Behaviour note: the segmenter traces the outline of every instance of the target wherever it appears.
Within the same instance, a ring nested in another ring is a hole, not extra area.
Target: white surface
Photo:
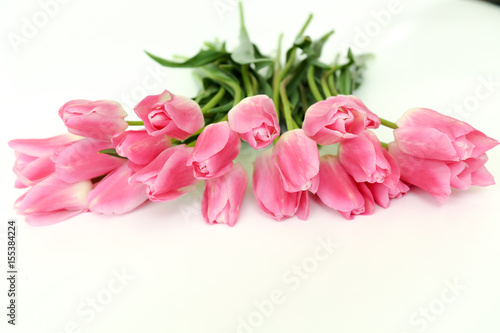
[[[241,319],[259,325],[238,332],[452,332],[500,332],[500,291],[500,233],[498,207],[500,192],[498,186],[455,192],[443,207],[418,189],[386,210],[377,207],[376,214],[345,221],[339,214],[311,202],[311,215],[306,223],[294,218],[278,224],[258,210],[250,188],[247,192],[239,220],[234,228],[205,225],[199,213],[200,193],[192,193],[175,202],[147,205],[128,215],[110,218],[87,213],[51,227],[31,228],[12,209],[15,198],[23,192],[13,189],[14,177],[10,170],[15,158],[5,144],[9,139],[51,136],[65,131],[56,110],[69,99],[118,99],[130,107],[140,98],[127,102],[124,94],[138,93],[145,80],[150,95],[165,89],[191,96],[197,91],[188,70],[168,70],[158,67],[142,53],[143,48],[162,56],[194,54],[203,41],[218,37],[234,47],[238,32],[238,19],[234,0],[180,1],[68,1],[16,54],[7,37],[9,32],[20,34],[24,17],[30,19],[42,9],[37,1],[4,0],[0,4],[1,39],[0,88],[2,116],[2,224],[0,236],[4,236],[7,217],[18,218],[19,240],[18,327],[6,326],[6,287],[4,277],[0,286],[2,332],[68,332],[237,332]],[[500,100],[500,7],[473,1],[400,1],[399,10],[378,33],[363,41],[357,31],[372,27],[377,33],[372,12],[390,9],[390,1],[311,1],[286,4],[286,8],[276,2],[253,0],[244,2],[250,36],[266,53],[273,52],[279,32],[285,32],[287,46],[310,11],[316,15],[307,33],[316,37],[333,28],[337,31],[325,50],[324,59],[329,59],[343,42],[377,54],[370,65],[363,88],[357,93],[373,111],[393,121],[410,107],[423,106],[451,114],[454,104],[470,103],[477,89],[485,91],[480,79],[491,77],[497,83],[489,94],[463,114],[453,114],[499,140]],[[85,303],[90,298],[112,295],[104,289],[116,287],[113,275],[122,269],[134,277],[94,316]],[[498,181],[500,177],[500,148],[490,151],[488,167]],[[255,303],[277,298],[281,302],[259,317]],[[439,314],[424,322],[423,317],[412,317],[422,307],[432,306]],[[315,249],[328,238],[340,245],[329,254]],[[312,272],[300,279],[289,270],[304,263]],[[455,295],[446,288],[455,280],[466,288]],[[5,238],[0,257],[2,271],[5,266]],[[149,71],[161,71],[155,82],[148,77]],[[381,137],[389,141],[391,132],[380,129]],[[323,260],[312,267],[315,254]]]

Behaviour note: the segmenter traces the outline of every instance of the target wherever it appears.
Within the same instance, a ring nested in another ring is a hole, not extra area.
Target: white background
[[[175,1],[121,1],[73,0],[52,9],[52,17],[43,23],[43,9],[38,1],[0,1],[0,72],[2,217],[0,266],[6,270],[5,237],[7,218],[17,218],[19,233],[18,327],[6,325],[6,283],[2,276],[0,286],[1,330],[12,332],[345,332],[483,332],[500,332],[500,291],[500,233],[498,207],[500,192],[498,186],[454,192],[446,205],[440,205],[427,194],[417,189],[385,210],[378,207],[373,216],[360,216],[349,222],[335,212],[311,202],[310,217],[306,222],[293,218],[279,224],[259,211],[249,187],[236,227],[205,225],[199,212],[200,190],[173,202],[147,205],[125,216],[111,217],[85,214],[51,227],[31,228],[11,208],[22,191],[13,189],[15,177],[11,171],[15,156],[5,143],[14,138],[49,137],[66,131],[56,113],[60,106],[70,99],[114,99],[123,102],[129,113],[144,92],[155,95],[165,89],[192,97],[198,88],[189,70],[160,68],[142,52],[146,50],[165,57],[195,54],[204,40],[226,39],[230,50],[237,44],[238,14],[233,0]],[[345,43],[376,54],[358,94],[373,112],[395,121],[406,109],[419,106],[432,108],[466,121],[491,136],[499,140],[500,110],[500,7],[474,1],[400,1],[396,13],[384,18],[384,26],[375,19],[375,13],[393,8],[388,1],[333,1],[279,2],[248,0],[244,1],[249,35],[266,54],[274,52],[278,33],[285,32],[285,45],[289,45],[310,11],[316,15],[307,33],[316,38],[333,28],[337,31],[326,48],[323,59],[329,62]],[[36,17],[40,26],[16,48],[9,40],[13,35],[22,36],[26,20],[31,23]],[[489,153],[488,169],[500,180],[500,147]],[[112,295],[107,289],[120,286],[113,278],[124,270],[132,279]],[[476,91],[488,91],[481,79],[496,81],[487,97],[475,98]],[[247,150],[240,156],[249,171],[256,153]],[[90,310],[86,302],[97,297],[106,304],[98,311]],[[339,245],[331,254],[317,248],[329,240]],[[311,272],[298,278],[290,269],[304,265]],[[281,293],[280,304],[269,305],[272,293]],[[447,284],[456,282],[466,290],[451,292]],[[419,310],[431,307],[431,318],[420,317]],[[377,130],[384,140],[392,138],[389,130]],[[256,302],[268,307],[260,310]]]

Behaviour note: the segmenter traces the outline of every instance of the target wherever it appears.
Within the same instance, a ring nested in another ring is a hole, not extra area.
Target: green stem
[[[281,60],[280,62],[281,54],[281,47],[283,36],[282,32],[279,37],[277,53],[274,65],[273,86],[273,101],[279,120],[279,92],[280,78]]]
[[[285,118],[287,129],[288,130],[293,130],[295,127],[295,123],[292,118],[291,113],[290,103],[289,102],[286,91],[286,86],[288,82],[294,77],[291,75],[281,82],[280,86],[280,90],[281,98],[283,106],[283,113]]]
[[[252,92],[253,90],[254,94],[258,92],[258,81],[252,73],[250,73],[250,79],[252,87]]]
[[[216,95],[206,104],[201,108],[203,114],[205,114],[211,109],[219,103],[219,102],[223,97],[226,91],[224,87],[220,87],[220,88]]]
[[[314,67],[315,66],[311,65],[308,70],[307,73],[307,80],[312,93],[317,101],[322,101],[323,99],[322,95],[321,95],[315,82],[314,75]]]
[[[253,93],[249,78],[248,65],[249,64],[244,64],[246,65],[242,65],[242,76],[247,97],[248,96],[253,96]]]
[[[396,123],[389,121],[380,117],[379,117],[381,121],[381,125],[394,129],[397,129],[398,127]]]
[[[127,121],[128,125],[133,126],[142,126],[144,125],[143,121],[133,121],[127,120],[126,123]]]
[[[380,141],[380,142],[383,148],[384,147],[386,149],[388,149],[388,144],[384,142]]]
[[[302,28],[299,32],[296,38],[297,39],[301,37],[305,31],[307,27],[311,21],[313,17],[313,15],[314,14],[310,13],[307,20],[306,21]]]
[[[333,95],[331,93],[327,83],[327,73],[324,73],[321,78],[321,84],[323,91],[323,92],[326,97],[327,98]]]
[[[222,79],[219,77],[213,75],[208,71],[202,67],[200,67],[200,70],[206,75],[214,81],[219,83],[220,84],[224,84],[231,88],[234,92],[234,97],[233,106],[237,105],[241,100],[242,98],[242,91],[238,82],[235,82],[234,80],[227,78]]]
[[[239,1],[239,7],[240,21],[240,25],[242,29],[245,29],[244,14],[243,9],[243,5],[241,1]]]
[[[328,78],[327,78],[330,89],[333,95],[336,96],[339,94],[335,86],[334,77],[334,71],[332,71],[328,74]]]
[[[241,101],[242,97],[242,91],[239,86],[240,85],[234,84],[232,84],[234,91],[235,89],[235,94],[234,99],[233,106],[235,106]]]
[[[307,97],[306,95],[304,86],[301,84],[299,85],[299,89],[301,104],[302,108],[304,112],[305,113],[308,108],[308,102]]]

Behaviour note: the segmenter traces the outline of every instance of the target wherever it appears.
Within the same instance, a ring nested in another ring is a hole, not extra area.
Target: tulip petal
[[[112,148],[112,144],[107,142],[99,141],[88,138],[76,142],[67,147],[53,157],[55,163],[56,173],[59,178],[68,183],[73,183],[98,177],[106,174],[118,168],[126,162],[125,159],[113,157],[105,154],[97,153],[102,150]]]
[[[90,191],[88,199],[89,201],[89,210],[95,212],[108,215],[115,214],[123,214],[132,211],[143,203],[148,199],[146,185],[135,182],[129,183],[128,180],[131,175],[131,171],[126,163],[103,179]]]
[[[71,134],[63,134],[60,135],[43,139],[18,139],[9,141],[9,146],[17,152],[27,155],[36,157],[40,157],[51,156],[56,148],[60,146],[63,146],[78,140],[82,138]]]
[[[394,141],[389,144],[389,152],[396,160],[400,168],[401,175],[401,179],[408,183],[419,187],[433,195],[439,202],[444,203],[451,193],[450,185],[451,173],[450,169],[444,161],[424,159],[405,154]]]
[[[295,192],[307,190],[311,187],[313,178],[318,174],[319,168],[319,154],[316,142],[306,136],[303,130],[298,129],[286,132],[280,137],[273,150],[273,157],[276,165],[282,177],[284,189],[288,192]]]
[[[87,209],[87,198],[92,186],[91,181],[83,181],[71,184],[66,183],[61,180],[54,174],[34,186],[16,201],[15,208],[18,214],[29,215],[54,212],[62,210],[72,210],[81,211]]]
[[[338,157],[330,155],[325,155],[320,158],[319,180],[320,182],[317,194],[318,198],[327,206],[340,212],[348,213],[348,217],[353,210],[358,210],[363,208],[364,204],[364,199],[357,186],[356,183],[343,167]]]
[[[58,223],[77,215],[86,211],[86,209],[81,210],[63,210],[45,213],[42,213],[27,215],[25,219],[26,223],[31,226],[34,227],[46,226]]]
[[[113,137],[112,142],[115,147],[117,152],[121,156],[126,157],[135,164],[144,165],[149,163],[157,157],[164,150],[172,146],[171,140],[165,135],[150,136],[146,130],[140,130],[138,131],[127,131]]]
[[[300,218],[306,218],[308,214],[309,206],[308,198],[304,198],[308,191],[303,191],[291,193],[285,191],[283,187],[283,182],[280,173],[273,160],[273,154],[272,150],[267,150],[257,157],[254,167],[253,176],[253,191],[259,208],[276,220],[281,221],[298,213],[300,214]]]
[[[429,159],[442,160],[457,161],[459,160],[456,149],[453,145],[453,139],[436,129],[432,128],[408,127],[395,129],[393,133],[398,146],[401,151],[407,154],[417,157]]]
[[[477,130],[473,130],[473,131],[466,135],[466,139],[471,142],[474,147],[472,152],[470,156],[474,158],[478,157],[482,155],[487,151],[493,148],[500,143],[496,140],[487,136],[483,133]]]
[[[400,128],[413,127],[422,129],[423,128],[432,128],[448,136],[451,141],[459,137],[467,134],[473,131],[475,129],[468,124],[451,117],[442,114],[430,109],[422,108],[415,108],[407,111],[396,123]]]

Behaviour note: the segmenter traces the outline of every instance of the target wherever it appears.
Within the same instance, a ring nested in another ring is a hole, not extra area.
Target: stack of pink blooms
[[[486,186],[494,183],[493,178],[483,165],[487,162],[486,152],[499,143],[465,123],[428,109],[411,109],[395,124],[383,121],[394,128],[395,141],[387,145],[381,143],[371,130],[379,127],[382,121],[354,96],[337,95],[311,105],[307,110],[302,127],[287,131],[281,135],[277,113],[272,100],[264,94],[245,98],[229,111],[226,120],[204,126],[204,117],[199,105],[191,99],[164,91],[161,95],[148,96],[134,108],[145,129],[135,131],[127,130],[126,113],[117,102],[76,100],[62,106],[58,113],[71,133],[44,139],[18,139],[9,143],[16,153],[15,172],[17,176],[16,188],[32,187],[15,202],[17,212],[26,216],[26,222],[35,226],[52,224],[86,211],[104,214],[121,214],[131,211],[148,200],[158,202],[174,200],[194,189],[197,182],[202,180],[206,183],[201,207],[206,223],[223,223],[233,226],[237,219],[249,178],[240,164],[233,161],[239,154],[242,139],[255,149],[263,149],[274,143],[273,147],[262,152],[254,163],[253,178],[253,191],[259,207],[278,222],[294,215],[303,220],[307,218],[309,210],[309,193],[350,220],[355,215],[368,215],[374,213],[375,203],[387,209],[391,200],[407,193],[411,184],[420,187],[442,202],[450,195],[451,188],[466,189],[473,185]],[[319,155],[318,145],[338,145],[338,155]],[[186,145],[181,142],[199,134],[196,140]]]

